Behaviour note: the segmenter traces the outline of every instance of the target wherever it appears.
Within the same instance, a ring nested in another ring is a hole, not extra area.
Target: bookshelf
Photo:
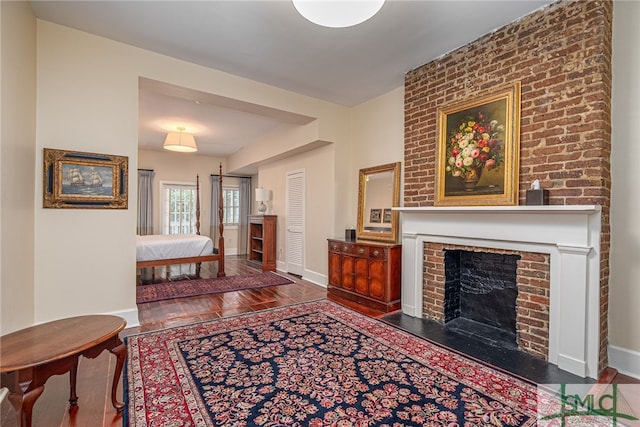
[[[277,215],[249,215],[249,264],[264,271],[274,271],[276,268],[276,231]]]

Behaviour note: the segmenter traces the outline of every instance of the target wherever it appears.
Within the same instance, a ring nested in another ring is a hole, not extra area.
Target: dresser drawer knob
[[[363,254],[364,253],[364,249],[362,248],[360,248],[358,252],[360,253],[358,254]]]
[[[373,256],[378,256],[380,252],[378,250],[374,250],[373,254],[375,255]]]
[[[347,251],[349,248],[349,247],[345,245],[343,248],[343,251]]]

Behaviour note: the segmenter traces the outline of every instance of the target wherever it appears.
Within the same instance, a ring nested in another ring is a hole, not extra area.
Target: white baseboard
[[[107,313],[108,314],[117,316],[121,317],[125,319],[127,323],[126,328],[136,327],[140,326],[138,315],[138,310],[136,307],[135,309],[125,310]]]
[[[609,366],[615,369],[621,374],[640,379],[640,352],[635,351],[611,345],[610,344],[608,351]]]
[[[305,269],[303,272],[302,279],[318,285],[320,286],[327,287],[328,279],[326,275]],[[286,262],[282,261],[276,261],[276,270],[283,273],[287,273],[286,268]]]
[[[309,270],[305,270],[303,274],[302,279],[313,283],[326,288],[328,283],[328,278],[326,275],[315,272]]]

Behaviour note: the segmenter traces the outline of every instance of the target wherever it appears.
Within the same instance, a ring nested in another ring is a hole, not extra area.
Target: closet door
[[[305,169],[292,171],[287,173],[286,201],[287,205],[286,209],[287,213],[286,218],[286,264],[287,272],[302,276],[304,269],[304,215],[305,193]]]

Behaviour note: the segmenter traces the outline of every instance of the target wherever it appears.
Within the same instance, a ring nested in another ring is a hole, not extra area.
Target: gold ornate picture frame
[[[43,208],[79,208],[128,209],[128,157],[122,156],[61,150],[44,148],[43,155]]]
[[[434,203],[436,206],[493,205],[516,205],[518,200],[520,113],[520,83],[516,82],[510,86],[493,91],[489,94],[440,108],[437,113],[438,139],[436,159],[436,191]]]

